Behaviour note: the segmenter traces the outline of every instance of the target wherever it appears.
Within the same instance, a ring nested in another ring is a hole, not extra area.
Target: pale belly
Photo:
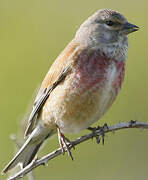
[[[70,79],[55,88],[53,92],[52,92],[43,109],[42,114],[42,119],[44,123],[48,126],[54,126],[55,124],[60,128],[63,133],[77,133],[84,129],[88,128],[91,125],[102,117],[107,110],[112,104],[117,94],[113,91],[112,83],[115,77],[115,73],[114,70],[110,76],[105,81],[104,85],[100,88],[100,83],[97,83],[88,89],[83,91],[82,89],[78,88],[72,88],[73,79]]]

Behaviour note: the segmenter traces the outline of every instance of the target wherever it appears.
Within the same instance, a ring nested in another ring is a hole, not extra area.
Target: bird
[[[28,122],[28,126],[25,133],[26,141],[6,167],[2,171],[3,174],[15,167],[16,165],[20,165],[22,169],[34,160],[41,146],[46,139],[57,133],[60,146],[63,152],[67,151],[70,157],[73,159],[72,154],[68,146],[71,142],[64,134],[78,133],[85,129],[91,129],[91,125],[100,119],[107,111],[111,106],[116,98],[121,88],[124,79],[126,66],[126,61],[128,46],[128,35],[133,32],[137,31],[139,27],[129,22],[120,12],[109,9],[101,9],[96,12],[85,21],[82,24],[71,41],[53,63],[43,81],[36,97],[34,103]]]

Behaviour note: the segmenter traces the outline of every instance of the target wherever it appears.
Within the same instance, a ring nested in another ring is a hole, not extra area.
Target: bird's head
[[[123,59],[125,58],[128,46],[128,40],[127,35],[139,29],[136,25],[129,23],[125,17],[120,13],[116,11],[108,9],[103,9],[98,11],[86,20],[80,27],[76,34],[76,38],[81,42],[88,46],[93,47],[100,49],[102,49],[102,51],[106,51],[104,53],[108,54],[112,53],[112,55],[121,54],[124,56]],[[121,53],[117,51],[122,51]]]

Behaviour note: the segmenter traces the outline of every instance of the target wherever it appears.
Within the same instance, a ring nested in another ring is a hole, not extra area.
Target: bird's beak
[[[139,28],[139,27],[135,25],[128,22],[126,22],[123,26],[122,33],[127,35],[140,29]]]

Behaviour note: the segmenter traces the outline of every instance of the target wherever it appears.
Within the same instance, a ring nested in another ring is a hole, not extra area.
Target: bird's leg
[[[104,136],[105,138],[104,128],[107,128],[108,127],[107,124],[104,124],[103,127],[99,126],[96,128],[97,127],[92,128],[94,127],[88,127],[87,129],[93,132],[95,135],[96,140],[99,145],[100,141],[100,137],[97,135],[96,130],[100,130],[101,131],[102,141],[103,146],[104,144]]]
[[[63,147],[63,142],[61,136],[62,138],[62,134],[59,128],[57,128],[58,134],[58,138],[60,146],[62,150],[63,155],[65,152],[64,145]]]
[[[100,136],[97,135],[96,130],[99,128],[93,127],[88,127],[87,129],[91,131],[95,136],[97,144],[101,143],[100,142]],[[93,137],[92,138],[93,140]]]
[[[73,161],[73,158],[69,145],[73,146],[72,142],[67,138],[66,138],[62,132],[61,132],[59,127],[57,127],[58,133],[59,143],[62,150],[63,154],[65,153],[65,149],[66,148],[67,151],[69,156],[70,156]],[[65,146],[65,148],[63,147]]]

